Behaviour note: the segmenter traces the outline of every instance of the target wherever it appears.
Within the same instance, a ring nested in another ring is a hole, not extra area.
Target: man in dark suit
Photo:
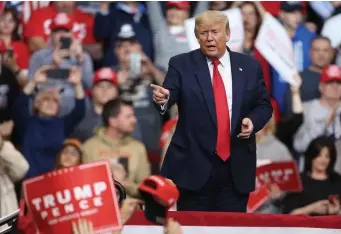
[[[216,211],[245,212],[249,195],[255,188],[256,150],[255,133],[264,127],[272,115],[272,109],[266,89],[260,64],[251,57],[230,51],[226,44],[230,37],[230,31],[227,17],[218,11],[206,11],[195,18],[195,34],[200,45],[200,49],[172,57],[169,62],[169,68],[163,86],[152,85],[154,102],[162,114],[174,104],[178,104],[179,118],[175,132],[166,154],[161,170],[161,174],[175,183],[180,191],[180,197],[176,208],[181,211]]]

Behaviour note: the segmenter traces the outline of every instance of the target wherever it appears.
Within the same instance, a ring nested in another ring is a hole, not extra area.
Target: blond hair
[[[229,31],[229,21],[227,15],[226,15],[220,11],[210,10],[208,10],[195,17],[195,25],[194,32],[196,36],[196,34],[198,29],[203,26],[211,25],[215,23],[223,23],[225,26],[226,32]]]

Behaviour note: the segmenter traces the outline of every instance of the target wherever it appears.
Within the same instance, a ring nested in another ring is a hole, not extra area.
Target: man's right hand
[[[170,94],[169,90],[166,89],[162,87],[157,85],[151,84],[151,88],[153,88],[153,101],[160,105],[161,105],[165,104],[168,100]]]

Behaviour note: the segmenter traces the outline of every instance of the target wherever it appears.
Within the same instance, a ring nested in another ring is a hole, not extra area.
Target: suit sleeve
[[[162,108],[162,110],[160,105],[155,104],[156,108],[162,113],[160,114],[164,114],[166,110],[171,108],[175,103],[179,104],[180,96],[180,91],[181,87],[180,82],[180,75],[175,66],[174,62],[174,58],[170,58],[169,65],[168,69],[163,85],[164,88],[169,90],[170,93],[169,98],[166,104],[164,104],[164,108]]]
[[[262,129],[270,119],[272,116],[273,109],[269,99],[269,95],[266,88],[262,70],[259,64],[258,65],[256,90],[255,93],[255,100],[253,108],[249,116],[254,126],[254,133],[255,133]]]

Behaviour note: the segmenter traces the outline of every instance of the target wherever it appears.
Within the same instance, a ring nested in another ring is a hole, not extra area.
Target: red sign
[[[255,189],[255,191],[251,193],[250,192],[249,200],[247,206],[247,212],[250,213],[254,212],[256,210],[262,205],[263,205],[266,200],[268,200],[269,196],[268,186],[264,185]]]
[[[297,192],[302,191],[302,186],[298,169],[297,170],[296,162],[292,161],[285,162],[275,162],[261,166],[257,167],[256,174],[256,187],[259,187],[263,185],[277,184],[281,190],[289,192]]]
[[[82,218],[91,221],[94,227],[95,233],[104,232],[108,232],[121,229],[122,226],[116,194],[112,176],[110,170],[109,162],[105,161],[101,161],[58,170],[24,181],[23,185],[25,200],[29,210],[33,217],[39,233],[66,234],[72,234],[72,227],[71,222]]]

